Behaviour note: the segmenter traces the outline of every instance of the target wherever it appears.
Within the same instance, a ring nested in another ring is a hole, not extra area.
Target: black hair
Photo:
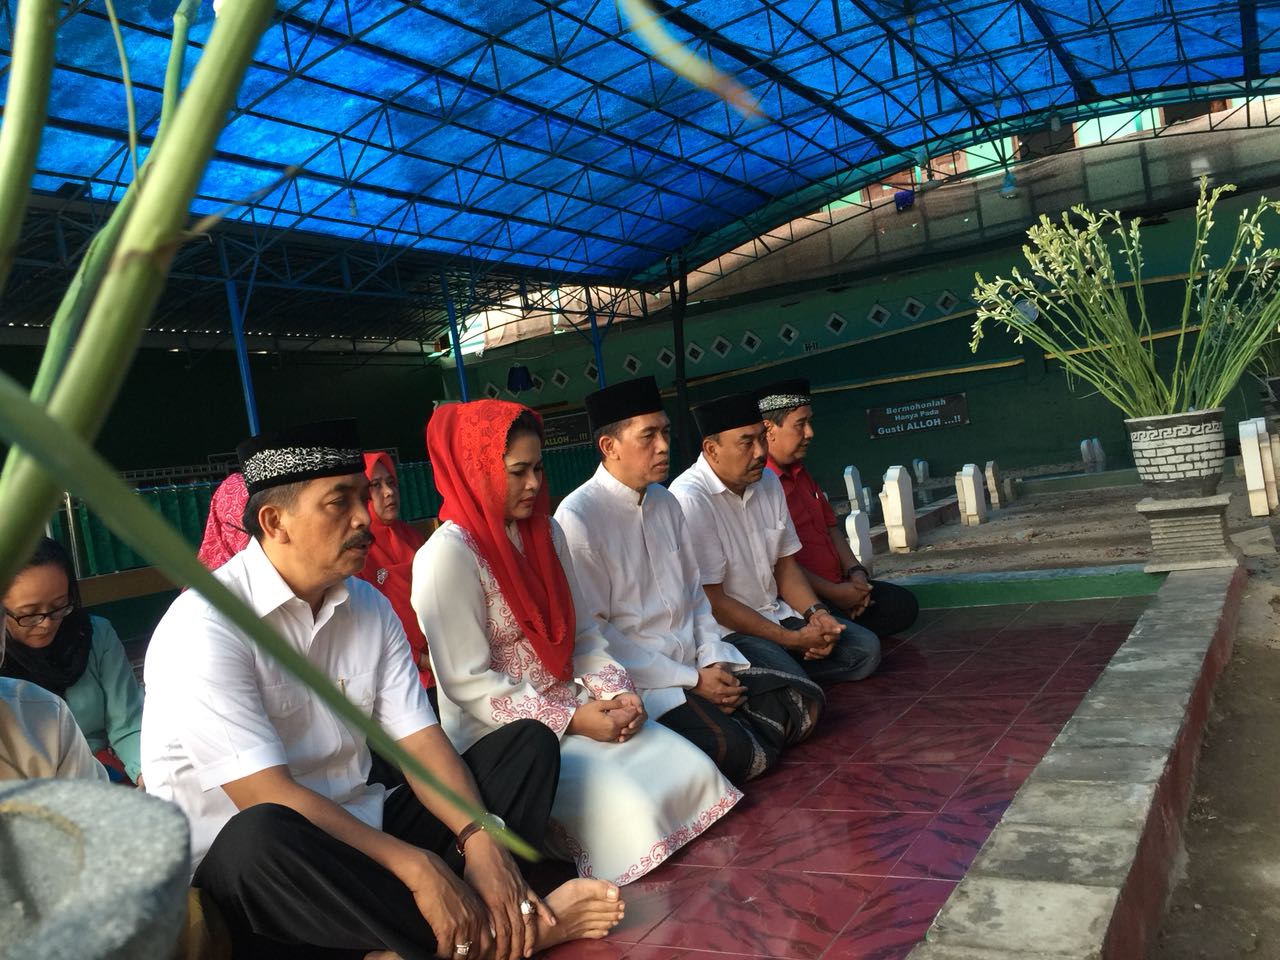
[[[763,419],[768,421],[776,426],[780,428],[789,414],[799,407],[788,407],[783,409],[772,410],[762,414]]]
[[[293,508],[300,493],[309,481],[299,481],[270,487],[252,494],[247,501],[242,516],[242,525],[244,532],[260,542],[264,539],[264,532],[259,522],[259,513],[263,507],[270,505],[285,510]]]
[[[44,536],[38,543],[34,553],[18,573],[35,567],[48,566],[56,566],[65,573],[68,583],[68,598],[79,610],[80,606],[80,595],[73,561],[64,547],[57,541]]]
[[[544,438],[542,426],[536,414],[526,408],[513,420],[507,432],[506,441],[506,449],[509,450],[513,443],[522,436],[529,435],[536,437],[541,443]]]
[[[594,446],[602,461],[605,459],[599,443],[600,439],[606,435],[616,440],[620,439],[621,434],[634,419],[629,417],[603,426],[594,431],[592,437]]]

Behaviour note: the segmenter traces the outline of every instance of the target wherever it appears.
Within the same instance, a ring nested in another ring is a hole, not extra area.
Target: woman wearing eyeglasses
[[[105,765],[141,786],[139,748],[143,696],[120,640],[108,620],[89,616],[81,607],[78,586],[70,558],[58,542],[45,538],[0,599],[8,640],[6,656],[0,666],[0,674],[29,681],[65,699],[92,750]]]

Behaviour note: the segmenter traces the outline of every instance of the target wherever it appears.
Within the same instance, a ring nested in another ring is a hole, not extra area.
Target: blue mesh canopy
[[[891,3],[874,0],[700,0],[654,3],[668,30],[748,88],[766,116],[749,120],[652,60],[610,0],[310,0],[282,5],[258,50],[193,208],[199,215],[262,193],[227,216],[266,226],[411,249],[442,263],[503,264],[533,273],[623,282],[659,277],[666,257],[683,253],[694,264],[931,154],[1045,123],[1052,112],[1065,121],[1157,103],[1259,93],[1280,73],[1280,0],[955,0]],[[53,192],[71,183],[106,201],[118,198],[130,176],[121,72],[103,0],[84,0],[63,8],[49,122],[42,144],[36,189]],[[117,0],[144,146],[157,129],[174,0]],[[188,73],[215,20],[206,3],[191,30]],[[14,0],[0,7],[0,71],[8,70]],[[303,172],[279,185],[282,170],[296,164]]]

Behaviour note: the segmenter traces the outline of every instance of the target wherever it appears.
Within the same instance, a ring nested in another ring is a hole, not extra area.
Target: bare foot
[[[544,899],[558,921],[552,927],[539,922],[535,946],[537,952],[571,940],[604,938],[624,916],[625,905],[616,886],[604,880],[580,878],[565,883]]]
[[[364,956],[363,960],[401,960],[400,955],[391,951],[371,951]]]

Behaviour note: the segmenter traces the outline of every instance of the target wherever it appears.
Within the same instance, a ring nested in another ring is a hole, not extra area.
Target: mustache
[[[757,460],[753,460],[750,469],[751,471],[764,468],[767,462],[767,458],[761,458]]]
[[[369,531],[362,531],[355,534],[343,542],[342,547],[342,551],[364,547],[372,546],[376,540],[375,536]]]

